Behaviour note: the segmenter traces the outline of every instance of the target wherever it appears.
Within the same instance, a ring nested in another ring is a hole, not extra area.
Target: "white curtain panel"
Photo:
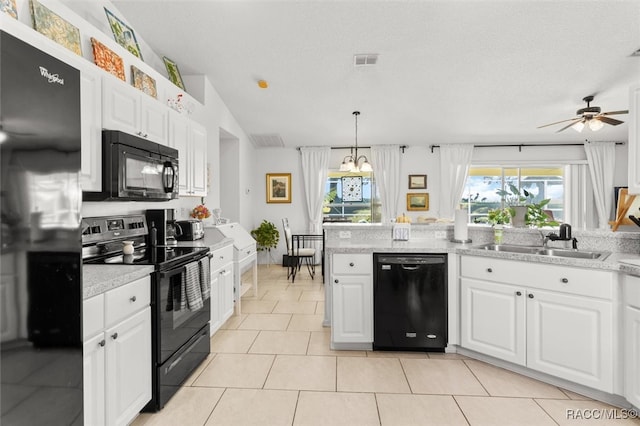
[[[373,171],[381,202],[381,219],[382,223],[388,223],[397,216],[398,210],[398,201],[400,193],[400,145],[375,145],[371,147],[371,160]]]
[[[322,234],[322,212],[324,197],[325,187],[328,174],[328,168],[330,157],[330,147],[300,147],[303,179],[304,185],[306,206],[309,219],[309,232],[312,234]]]
[[[598,216],[599,229],[608,229],[610,224],[608,224],[614,196],[614,189],[613,185],[614,181],[615,165],[615,142],[586,142],[584,146],[586,153],[593,186],[594,195],[594,199]]]
[[[472,158],[474,148],[472,144],[441,144],[440,149],[440,218],[453,219],[455,210],[459,205],[462,197]]]

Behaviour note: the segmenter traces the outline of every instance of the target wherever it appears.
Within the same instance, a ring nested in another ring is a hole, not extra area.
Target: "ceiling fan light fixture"
[[[584,121],[580,121],[571,126],[573,129],[580,133],[584,128],[585,126]]]
[[[603,128],[604,127],[604,123],[601,121],[597,119],[593,119],[589,120],[588,124],[591,131],[597,131]]]

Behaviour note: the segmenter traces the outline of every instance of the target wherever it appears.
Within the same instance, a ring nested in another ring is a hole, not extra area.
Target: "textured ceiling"
[[[360,110],[358,139],[360,145],[385,144],[427,145],[432,143],[581,142],[585,140],[627,140],[628,124],[580,134],[571,129],[555,133],[562,125],[536,130],[536,126],[573,117],[586,95],[595,94],[594,103],[605,111],[627,109],[629,86],[640,84],[640,58],[630,55],[640,47],[640,0],[470,1],[312,1],[155,1],[117,0],[111,1],[155,52],[178,62],[182,74],[206,74],[247,134],[280,134],[286,146],[315,145],[352,145],[354,138],[353,110]],[[354,68],[353,54],[374,52],[380,55],[377,66]],[[268,80],[269,88],[264,90],[257,87],[257,79]],[[614,117],[628,122],[628,114]]]

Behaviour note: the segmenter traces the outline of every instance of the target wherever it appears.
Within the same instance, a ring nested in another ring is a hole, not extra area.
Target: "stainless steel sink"
[[[562,249],[542,249],[537,254],[548,256],[558,257],[575,258],[582,259],[603,260],[611,253],[605,252],[579,251],[574,250]]]
[[[517,253],[532,254],[553,257],[559,257],[580,259],[603,260],[611,254],[608,252],[584,251],[568,249],[548,248],[532,246],[526,246],[503,244],[484,244],[486,245],[475,246],[473,248],[491,251]]]
[[[517,253],[536,254],[542,247],[525,246],[502,244],[485,244],[487,245],[477,246],[473,248],[488,250],[493,251],[506,252]]]

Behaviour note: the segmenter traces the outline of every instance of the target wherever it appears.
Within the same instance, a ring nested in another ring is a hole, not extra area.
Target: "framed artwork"
[[[408,211],[424,211],[429,210],[429,193],[407,193],[406,197],[407,199],[406,206]]]
[[[175,62],[166,57],[163,57],[163,60],[168,73],[169,78],[171,82],[184,91],[186,91],[182,78],[177,65]]]
[[[124,69],[124,64],[122,58],[95,38],[91,37],[91,40],[94,57],[94,61],[96,65],[126,82],[126,79]]]
[[[266,203],[291,203],[291,173],[270,173],[266,175]]]
[[[362,176],[346,176],[342,178],[342,197],[343,201],[350,202],[360,202],[363,200],[362,191]]]
[[[16,2],[15,0],[0,0],[0,10],[15,19],[18,19],[17,9]]]
[[[116,42],[122,46],[135,56],[142,60],[143,60],[141,52],[134,31],[125,23],[108,10],[109,9],[104,8],[107,16],[108,21]]]
[[[32,17],[34,29],[54,41],[81,56],[82,56],[81,47],[80,33],[79,29],[68,22],[41,4],[36,0],[31,0]]]
[[[409,175],[408,178],[408,189],[426,189],[427,187],[427,175]]]
[[[157,99],[157,92],[156,83],[155,79],[154,79],[143,72],[136,67],[132,65],[131,67],[132,73],[132,82],[133,86],[137,88],[153,98]]]

